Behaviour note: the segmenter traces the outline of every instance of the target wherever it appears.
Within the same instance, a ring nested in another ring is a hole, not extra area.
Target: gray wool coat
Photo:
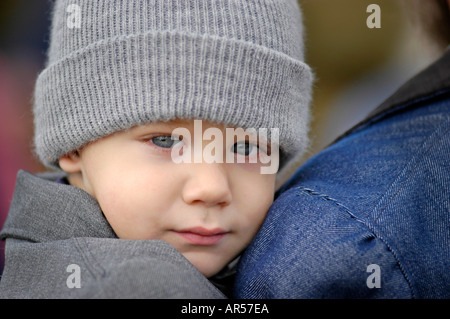
[[[6,240],[5,251],[5,267],[0,283],[0,298],[184,298],[222,298],[226,297],[180,253],[166,242],[157,240],[119,240],[105,218],[96,200],[84,191],[75,187],[55,182],[62,174],[53,173],[37,176],[24,171],[19,171],[15,191],[8,216],[0,235],[1,239]]]

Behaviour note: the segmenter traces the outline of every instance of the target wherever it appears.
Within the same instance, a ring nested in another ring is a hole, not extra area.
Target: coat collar
[[[88,237],[117,238],[103,214],[96,200],[87,193],[76,187],[55,182],[59,178],[65,176],[60,173],[48,173],[37,176],[24,171],[19,171],[14,194],[6,222],[0,235],[0,239],[11,238],[23,239],[34,242],[42,242],[67,239],[75,237]]]
[[[417,102],[430,98],[437,97],[443,94],[450,92],[450,48],[449,47],[439,59],[401,86],[397,91],[370,113],[367,117],[345,133],[336,139],[333,143],[348,135],[358,128],[369,122],[375,121],[382,118],[386,115],[399,111],[412,106]]]

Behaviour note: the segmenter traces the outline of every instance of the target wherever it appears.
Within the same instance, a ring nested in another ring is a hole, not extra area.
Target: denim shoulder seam
[[[373,226],[371,226],[368,222],[363,220],[359,218],[353,213],[346,206],[342,204],[337,200],[327,195],[320,193],[309,188],[299,186],[295,188],[300,191],[309,196],[316,196],[323,200],[331,203],[343,210],[353,219],[359,222],[368,228],[368,229],[374,236],[376,238],[380,240],[385,244],[389,251],[393,256],[397,263],[401,272],[407,283],[409,287],[412,298],[414,299],[415,297],[414,291],[412,283],[409,278],[397,255],[390,245],[386,241],[383,236],[377,233]]]
[[[327,195],[320,193],[309,188],[298,186],[297,189],[300,190],[308,195],[312,195],[316,196],[325,201],[333,203],[336,206],[342,209],[352,218],[362,223],[366,226],[372,231],[370,226],[363,220],[359,218],[353,213],[344,205],[342,204],[337,200]]]
[[[379,220],[387,208],[402,190],[405,184],[415,172],[418,166],[423,160],[433,147],[435,147],[450,131],[449,123],[450,117],[448,116],[444,119],[444,123],[440,125],[426,138],[421,147],[422,152],[420,152],[411,158],[397,177],[391,184],[388,189],[374,207],[370,215],[374,224],[373,227],[373,231],[375,234],[375,228],[379,228],[377,225]],[[378,237],[389,247],[396,259],[402,271],[410,286],[411,292],[414,299],[414,290],[403,264],[407,267],[409,267],[408,263],[403,261],[401,263],[399,257],[395,251],[387,242],[383,235]]]
[[[415,172],[418,166],[429,153],[432,148],[439,143],[440,143],[444,136],[446,136],[450,131],[450,126],[445,128],[444,124],[445,125],[449,125],[448,121],[438,126],[425,140],[422,144],[421,149],[423,151],[413,156],[404,167],[401,173],[397,177],[391,184],[388,189],[388,192],[386,192],[374,208],[371,215],[375,216],[373,220],[375,224],[381,216],[389,205],[398,195],[403,188],[405,183],[411,178]],[[399,187],[396,188],[394,194],[390,194],[389,192],[393,187],[400,183]],[[384,203],[386,196],[389,196],[386,203]],[[376,216],[373,214],[378,210]],[[383,204],[383,207],[379,207],[380,204]]]

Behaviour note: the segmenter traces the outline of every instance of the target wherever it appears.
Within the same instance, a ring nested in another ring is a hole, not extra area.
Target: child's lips
[[[178,231],[173,231],[178,234],[190,243],[197,245],[213,245],[219,243],[229,232],[220,228],[208,229],[201,227],[194,227],[194,228],[180,230]]]

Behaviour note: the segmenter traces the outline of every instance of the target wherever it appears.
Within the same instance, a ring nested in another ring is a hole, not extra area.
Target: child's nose
[[[190,165],[189,177],[184,186],[182,195],[184,201],[188,204],[203,204],[208,207],[217,206],[225,207],[231,203],[232,197],[229,181],[226,171],[222,164],[212,163],[202,163],[200,164],[194,164]]]

